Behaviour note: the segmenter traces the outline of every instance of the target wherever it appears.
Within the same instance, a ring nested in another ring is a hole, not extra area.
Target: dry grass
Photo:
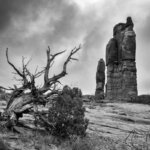
[[[66,140],[55,137],[48,134],[38,132],[36,133],[34,132],[31,134],[20,135],[11,133],[11,132],[0,134],[5,143],[9,144],[9,147],[11,147],[11,150],[16,150],[14,149],[23,150],[72,150],[150,150],[150,132],[146,131],[132,130],[126,137],[126,138],[118,140],[118,141],[107,137],[103,137],[95,134],[89,134],[85,137],[84,138],[76,137],[76,136]]]

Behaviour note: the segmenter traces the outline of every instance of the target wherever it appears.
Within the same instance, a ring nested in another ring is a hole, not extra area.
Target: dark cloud
[[[58,3],[57,2],[55,9],[58,5],[59,6],[59,11],[58,9],[57,9],[53,11],[58,11],[56,12],[60,14],[57,14],[59,16],[60,15],[60,19],[59,17],[58,21],[54,22],[54,28],[53,35],[51,39],[52,42],[56,40],[62,39],[63,37],[68,38],[73,37],[76,32],[79,33],[77,32],[79,31],[75,30],[77,26],[77,22],[76,21],[80,18],[76,18],[79,17],[80,13],[80,11],[78,7],[74,4],[68,4],[67,2],[61,3],[61,8],[59,5],[60,5],[58,0]],[[51,20],[49,24],[51,25],[52,21],[51,23]]]
[[[30,14],[30,18],[32,15],[32,20],[34,16],[35,19],[36,17],[36,13],[35,9],[39,8],[38,6],[42,5],[43,4],[39,1],[41,0],[11,0],[13,1],[7,0],[0,0],[0,31],[4,31],[6,29],[10,26],[11,26],[11,22],[14,21],[12,20],[17,18],[15,17],[22,17],[22,19],[26,19],[24,18],[27,17],[29,11]]]
[[[1,31],[8,27],[11,23],[11,20],[13,15],[17,15],[21,13],[22,12],[24,7],[26,7],[27,3],[26,4],[24,0],[24,2],[19,0],[10,1],[8,0],[0,0],[0,29]]]
[[[70,1],[66,0],[0,0],[0,75],[0,83],[3,85],[8,85],[7,81],[11,78],[11,72],[5,58],[5,50],[8,46],[11,59],[15,64],[15,65],[20,66],[21,58],[22,55],[33,58],[33,62],[31,65],[31,70],[37,65],[43,67],[45,62],[45,50],[49,44],[53,52],[65,49],[69,50],[81,43],[83,47],[77,56],[80,61],[76,63],[71,63],[68,67],[69,76],[63,79],[63,83],[81,87],[84,92],[94,93],[95,87],[95,74],[98,60],[101,58],[105,58],[105,49],[107,43],[112,36],[112,29],[115,24],[119,22],[125,22],[127,16],[132,16],[135,25],[135,29],[137,36],[137,58],[138,80],[138,85],[143,89],[149,87],[143,79],[143,74],[149,75],[149,54],[149,46],[150,34],[149,30],[150,24],[150,13],[149,9],[150,3],[146,0],[141,1],[137,0],[127,1],[114,0],[112,1],[108,0],[100,1],[87,1],[89,2],[73,0]],[[67,54],[59,58],[55,67],[57,72],[63,66],[61,66],[64,59],[68,53]],[[7,75],[9,79],[5,79]],[[8,82],[12,84],[12,81]]]
[[[47,5],[48,1],[46,0],[41,0],[43,1],[37,0],[11,0],[13,1],[5,0],[0,0],[0,44],[3,49],[6,49],[6,47],[9,47],[13,52],[14,55],[23,53],[30,51],[28,48],[30,47],[32,50],[32,46],[35,45],[34,40],[36,42],[40,42],[36,39],[40,39],[37,37],[37,38],[33,40],[33,37],[30,38],[32,39],[26,38],[26,35],[30,27],[30,24],[33,22],[39,21],[38,20],[41,13],[41,12],[45,10],[45,6]],[[31,45],[31,39],[32,40],[32,43]],[[29,50],[24,50],[27,49]]]

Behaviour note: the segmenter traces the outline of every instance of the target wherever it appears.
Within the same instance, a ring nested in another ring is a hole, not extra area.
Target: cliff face
[[[95,97],[97,100],[102,99],[104,99],[104,92],[105,78],[105,63],[103,59],[100,59],[98,63],[96,75],[96,86]]]
[[[131,17],[128,17],[126,23],[120,23],[115,26],[113,32],[113,37],[108,43],[106,47],[106,57],[107,75],[106,94],[106,99],[119,99],[124,100],[133,99],[136,95],[137,97],[137,86],[136,67],[135,57],[136,53],[136,41],[135,37],[136,37],[135,33],[133,29],[133,23]]]

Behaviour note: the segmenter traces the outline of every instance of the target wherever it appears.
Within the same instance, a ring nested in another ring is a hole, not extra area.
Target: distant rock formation
[[[103,59],[100,59],[98,63],[96,75],[96,86],[95,97],[97,100],[104,99],[104,92],[105,78],[105,63]]]
[[[106,94],[105,100],[106,99],[116,99],[125,100],[134,99],[137,95],[137,84],[136,65],[135,59],[136,49],[136,41],[135,37],[136,37],[135,33],[133,29],[134,25],[132,21],[131,17],[128,17],[126,23],[120,23],[116,25],[115,26],[113,30],[113,37],[108,43],[106,47],[106,57],[107,75]]]

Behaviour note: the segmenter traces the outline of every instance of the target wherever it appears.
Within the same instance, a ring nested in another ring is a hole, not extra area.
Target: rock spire
[[[127,19],[126,23],[120,23],[116,25],[115,26],[113,30],[113,37],[108,43],[106,47],[106,56],[107,76],[106,91],[106,95],[105,99],[109,99],[118,100],[116,99],[125,100],[134,99],[137,95],[137,84],[136,65],[136,61],[135,63],[136,57],[136,35],[133,29],[134,25],[131,17],[127,17]]]
[[[95,97],[97,100],[104,99],[104,92],[105,78],[105,63],[103,59],[100,59],[98,62],[97,70],[96,75],[96,86]]]

